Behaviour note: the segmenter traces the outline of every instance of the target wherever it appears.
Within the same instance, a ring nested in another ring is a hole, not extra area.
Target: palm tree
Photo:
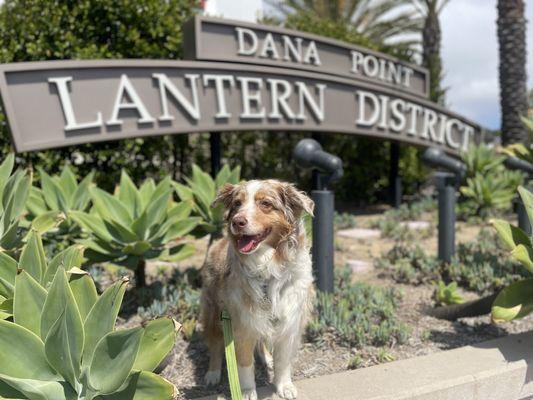
[[[422,30],[422,46],[423,50],[422,55],[423,66],[429,70],[430,88],[430,100],[443,104],[444,100],[445,90],[441,88],[442,73],[441,44],[441,29],[439,20],[439,16],[443,9],[450,0],[412,0],[412,4],[416,9],[422,22],[421,24]]]
[[[286,16],[296,14],[309,15],[328,20],[347,26],[351,26],[362,36],[377,44],[393,44],[397,46],[409,46],[415,43],[411,38],[403,38],[398,36],[408,33],[415,33],[418,29],[420,22],[413,18],[413,11],[404,6],[409,4],[411,0],[290,0],[270,1]]]
[[[504,144],[527,141],[527,134],[520,117],[527,114],[526,73],[526,20],[524,14],[525,5],[523,0],[498,0],[498,17],[497,22],[500,60],[499,65],[500,97],[500,102],[502,117],[501,129],[502,133],[502,140]]]

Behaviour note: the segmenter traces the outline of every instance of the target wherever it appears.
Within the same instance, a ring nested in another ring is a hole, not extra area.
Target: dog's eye
[[[243,203],[239,200],[237,200],[233,203],[234,207],[240,207],[242,204]]]
[[[270,201],[266,200],[261,200],[260,203],[261,206],[266,208],[270,208],[272,207],[272,203]]]

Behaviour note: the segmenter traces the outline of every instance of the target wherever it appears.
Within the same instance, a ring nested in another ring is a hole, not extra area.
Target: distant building
[[[255,22],[272,13],[273,10],[272,1],[264,0],[202,0],[202,6],[206,15],[231,19],[242,20],[251,22]]]

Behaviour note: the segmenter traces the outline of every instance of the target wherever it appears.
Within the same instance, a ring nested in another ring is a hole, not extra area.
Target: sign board
[[[184,26],[184,51],[186,60],[219,61],[263,65],[331,74],[368,83],[380,84],[396,90],[428,98],[429,88],[429,76],[426,69],[374,51],[335,40],[306,33],[275,27],[201,16],[196,16]]]
[[[17,151],[38,150],[84,143],[177,133],[252,130],[303,131],[343,133],[397,141],[420,146],[435,146],[456,155],[480,135],[478,126],[420,97],[368,79],[354,79],[332,74],[316,73],[301,69],[278,68],[236,63],[140,60],[94,60],[90,61],[60,61],[0,64],[0,90],[12,137]]]

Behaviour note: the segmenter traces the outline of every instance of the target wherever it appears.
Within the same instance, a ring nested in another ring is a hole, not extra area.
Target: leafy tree
[[[124,58],[176,59],[181,57],[182,24],[199,9],[199,0],[81,0],[77,1],[51,0],[5,0],[0,7],[0,63],[66,59]],[[93,169],[106,172],[95,177],[98,183],[111,190],[120,175],[121,167],[126,167],[138,182],[148,175],[161,176],[174,169],[175,160],[181,160],[181,152],[186,150],[182,137],[175,136],[152,139],[140,139],[84,145],[58,150],[26,154],[25,161],[31,165],[39,165],[49,173],[57,172],[65,162],[74,164],[75,172],[85,175]],[[7,128],[1,125],[0,144],[4,152],[9,146]],[[0,121],[4,121],[4,116],[0,114]]]
[[[499,47],[499,58],[500,102],[502,117],[502,140],[504,144],[528,141],[528,136],[520,117],[527,114],[527,104],[526,85],[527,81],[526,70],[526,32],[525,5],[523,0],[498,0],[498,18],[497,22]]]
[[[417,30],[418,22],[412,18],[413,12],[403,6],[408,5],[410,0],[286,0],[278,4],[279,10],[285,15],[289,17],[294,14],[312,19],[322,19],[341,27],[350,27],[357,33],[369,41],[382,46],[391,39],[395,39],[395,47],[408,48],[415,42],[401,36],[407,33],[412,33]]]

